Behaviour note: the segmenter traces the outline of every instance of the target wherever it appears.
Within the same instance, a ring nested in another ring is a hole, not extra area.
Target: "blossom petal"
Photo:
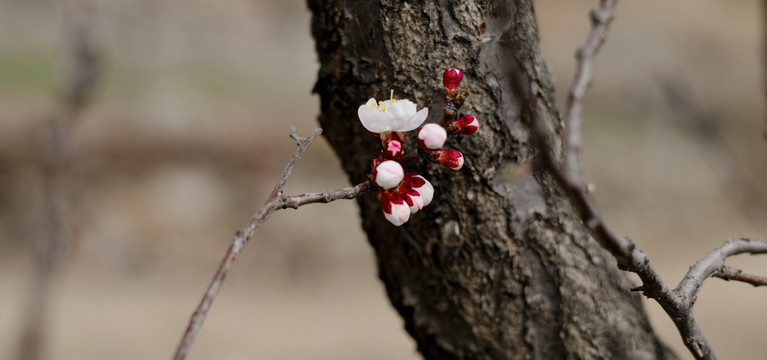
[[[381,133],[390,130],[389,125],[382,113],[376,108],[377,104],[376,99],[372,98],[365,104],[358,107],[358,115],[363,127],[369,131],[375,133]]]
[[[384,212],[385,219],[391,223],[396,226],[401,226],[409,220],[410,214],[410,209],[408,205],[404,203],[400,204],[391,204],[391,213]]]
[[[434,193],[434,189],[432,184],[427,180],[423,177],[419,175],[414,175],[423,180],[424,184],[418,187],[413,187],[413,189],[419,193],[423,199],[423,206],[427,206],[432,201]]]
[[[405,99],[404,100],[392,101],[386,101],[386,109],[384,112],[392,127],[391,130],[395,130],[399,131],[415,111],[415,104]]]
[[[417,128],[425,121],[428,116],[428,108],[425,107],[416,113],[408,120],[406,124],[403,124],[403,127],[399,130],[404,132],[413,130]]]

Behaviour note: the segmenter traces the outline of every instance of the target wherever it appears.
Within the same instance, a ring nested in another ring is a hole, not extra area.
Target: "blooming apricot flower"
[[[413,130],[417,128],[421,125],[428,115],[428,108],[423,108],[417,111],[416,104],[406,99],[398,100],[393,98],[393,90],[391,100],[382,101],[378,101],[374,98],[369,99],[367,103],[358,107],[358,115],[363,126],[370,132],[379,134],[394,131],[399,131],[404,132]]]

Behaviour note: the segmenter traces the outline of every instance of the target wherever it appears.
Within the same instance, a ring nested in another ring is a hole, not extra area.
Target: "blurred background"
[[[15,359],[19,350],[27,305],[44,297],[49,306],[42,316],[44,352],[51,359],[169,359],[236,229],[240,228],[262,204],[296,145],[287,135],[292,125],[304,136],[317,126],[318,98],[310,93],[318,67],[309,28],[310,15],[302,1],[94,0],[89,2],[40,0],[0,0],[0,358]],[[586,105],[583,158],[586,174],[610,224],[644,248],[668,283],[676,283],[696,260],[731,236],[767,238],[767,144],[762,137],[765,117],[762,50],[762,4],[757,1],[650,1],[621,2],[606,45],[598,58],[596,77]],[[341,201],[278,212],[262,227],[235,264],[192,349],[189,359],[418,359],[417,353],[376,276],[374,256],[361,231],[354,202]],[[720,359],[764,359],[767,289],[713,279],[706,282],[696,303],[696,315]],[[543,50],[562,101],[574,71],[573,53],[588,33],[588,12],[598,1],[544,0],[536,2]],[[73,61],[71,51],[83,18],[89,26],[102,71],[90,104],[75,116],[64,100]],[[329,190],[349,185],[330,149],[321,139],[302,158],[285,188],[288,194]],[[55,251],[49,293],[33,293],[41,278],[35,264],[39,242],[50,230],[51,203],[68,236]],[[672,324],[654,302],[645,301],[655,329],[683,359],[690,358]],[[750,272],[767,275],[767,257],[743,257],[727,261]],[[53,184],[43,176],[51,171],[38,160],[52,149],[63,149]],[[51,130],[51,120],[70,119],[68,131]]]

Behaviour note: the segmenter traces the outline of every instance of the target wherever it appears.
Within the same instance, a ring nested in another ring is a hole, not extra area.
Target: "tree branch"
[[[584,44],[577,53],[577,68],[565,111],[566,141],[564,145],[564,162],[560,165],[555,157],[554,148],[547,125],[539,115],[535,106],[531,105],[531,120],[530,128],[544,170],[550,173],[562,189],[580,218],[597,242],[615,257],[620,269],[636,273],[642,281],[641,286],[629,290],[641,291],[648,297],[657,301],[675,324],[685,344],[696,359],[717,359],[692,314],[695,296],[703,281],[710,276],[714,276],[748,282],[757,285],[765,285],[767,279],[749,274],[743,274],[737,269],[726,267],[723,262],[729,256],[745,252],[754,254],[767,253],[767,243],[742,239],[732,239],[711,252],[693,266],[674,291],[668,287],[654,268],[645,253],[637,249],[631,240],[618,234],[604,220],[582,179],[582,172],[579,159],[583,102],[586,90],[592,79],[594,57],[605,40],[607,31],[617,0],[601,0],[599,8],[591,12],[592,28]]]
[[[727,257],[743,253],[760,254],[767,253],[767,243],[760,241],[753,241],[743,238],[734,238],[726,241],[724,244],[710,252],[691,267],[686,275],[680,282],[675,291],[689,301],[694,301],[698,291],[704,280],[711,276],[715,276],[720,277],[726,280],[740,280],[740,275],[745,275],[745,278],[754,278],[755,281],[759,281],[759,277],[753,275],[743,274],[740,270],[725,266],[724,262]],[[761,278],[763,282],[765,278]]]
[[[217,296],[232,265],[244,246],[252,237],[258,229],[275,211],[289,207],[296,209],[301,206],[314,203],[327,203],[341,199],[351,199],[370,189],[370,183],[367,181],[351,187],[333,191],[286,196],[282,194],[284,186],[294,166],[306,150],[321,133],[322,129],[317,129],[303,139],[296,134],[295,129],[291,129],[291,137],[297,142],[298,147],[284,169],[274,188],[263,205],[244,227],[236,232],[233,237],[230,245],[202,299],[192,316],[174,355],[173,360],[180,360],[185,359],[202,325],[215,297]]]
[[[761,286],[767,286],[767,277],[744,273],[739,269],[733,267],[727,266],[723,266],[720,270],[713,273],[712,276],[720,278],[728,281],[732,280],[737,281],[748,283],[756,287]]]
[[[575,176],[579,171],[579,163],[583,102],[587,88],[591,84],[593,76],[593,61],[597,53],[606,39],[608,28],[614,16],[614,10],[617,0],[601,0],[599,8],[592,10],[590,14],[592,27],[586,41],[576,52],[576,59],[577,63],[575,75],[568,96],[564,120],[566,131],[565,153],[567,166],[565,171],[570,176]]]

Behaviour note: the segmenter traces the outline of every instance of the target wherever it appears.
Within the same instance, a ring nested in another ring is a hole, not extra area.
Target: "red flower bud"
[[[445,128],[450,135],[454,135],[458,134],[469,135],[474,133],[478,130],[480,125],[478,121],[474,116],[470,115],[465,115],[459,119],[448,124]]]
[[[461,71],[457,69],[449,69],[444,72],[443,77],[443,85],[445,92],[449,97],[453,97],[457,91],[458,86],[463,77],[463,75]]]
[[[430,157],[430,161],[434,162],[446,167],[451,170],[455,171],[460,170],[464,163],[464,157],[458,150],[448,149],[446,150],[439,150],[432,152]]]

